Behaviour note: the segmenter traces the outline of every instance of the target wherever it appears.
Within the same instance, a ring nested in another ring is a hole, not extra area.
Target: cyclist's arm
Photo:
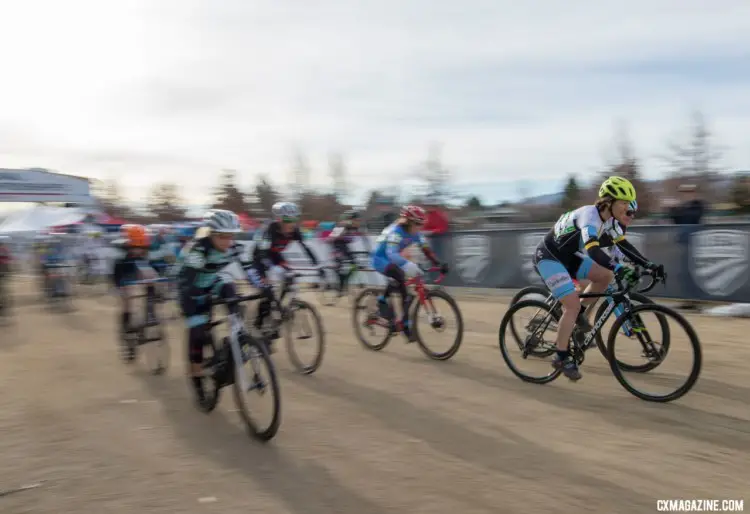
[[[423,254],[431,261],[433,265],[438,265],[439,261],[437,257],[430,247],[428,243],[421,232],[418,236],[418,243]]]
[[[119,288],[125,275],[125,264],[122,260],[118,259],[114,264],[113,269],[112,276],[111,274],[113,285],[118,288]]]
[[[190,249],[185,256],[180,271],[180,282],[182,293],[186,296],[195,298],[207,294],[205,290],[197,286],[199,273],[205,272],[206,262],[205,255],[193,246]]]
[[[623,235],[619,240],[614,240],[617,247],[627,259],[640,266],[646,266],[650,261],[642,255]]]
[[[299,228],[295,228],[294,236],[294,240],[296,240],[304,250],[313,265],[316,266],[318,265],[318,261],[316,257],[309,247],[305,243],[301,232]]]

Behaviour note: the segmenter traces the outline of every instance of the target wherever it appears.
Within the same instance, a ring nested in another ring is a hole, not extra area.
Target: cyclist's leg
[[[123,283],[118,286],[121,302],[121,329],[123,333],[127,332],[130,329],[132,320],[132,306],[134,302],[134,297],[137,293],[137,286],[133,285],[126,285]],[[131,277],[131,282],[135,280],[135,277]]]
[[[204,345],[212,343],[213,341],[210,329],[210,312],[211,308],[206,296],[197,298],[185,296],[180,298],[180,305],[182,312],[188,331],[188,342],[187,347],[190,366],[189,375],[194,378],[193,382],[197,389],[202,393],[202,384],[200,378],[202,374],[203,350]]]
[[[547,286],[551,293],[562,305],[562,316],[558,323],[556,344],[559,352],[568,352],[568,343],[580,310],[580,301],[571,277],[564,265],[550,256],[546,257],[535,261],[535,266],[538,273]]]
[[[387,271],[391,263],[387,258],[376,256],[372,258],[371,264],[374,270],[385,277],[386,277],[386,286],[381,296],[378,297],[378,305],[381,316],[388,319],[392,318],[392,313],[388,301],[389,297],[393,290],[395,290],[394,286],[388,278]]]
[[[253,262],[252,267],[248,270],[247,274],[250,281],[253,286],[259,289],[268,291],[269,289],[267,282],[268,263],[261,259],[258,259]],[[270,312],[270,299],[264,298],[259,303],[256,317],[254,321],[254,326],[257,330],[261,328],[265,319]]]
[[[589,257],[583,257],[576,273],[576,278],[580,281],[587,281],[589,282],[584,291],[586,293],[601,293],[605,292],[611,283],[614,277],[613,272],[595,262]],[[581,301],[582,305],[587,306],[596,302],[598,298],[588,298]]]

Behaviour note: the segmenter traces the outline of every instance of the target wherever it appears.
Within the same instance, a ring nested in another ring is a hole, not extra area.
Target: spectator
[[[442,207],[437,202],[428,200],[425,204],[425,210],[427,215],[425,224],[423,228],[423,232],[428,238],[433,251],[439,259],[443,259],[443,245],[444,243],[440,237],[436,238],[431,236],[439,236],[448,233],[449,229],[449,219]]]
[[[699,198],[697,187],[693,184],[683,184],[677,189],[680,197],[678,205],[673,208],[671,215],[673,222],[677,225],[684,225],[683,229],[678,232],[678,243],[682,249],[683,268],[682,273],[681,280],[683,284],[689,284],[692,282],[689,272],[689,267],[691,263],[689,256],[689,243],[690,235],[695,229],[695,225],[702,224],[705,208],[703,201]],[[695,301],[686,301],[679,307],[683,309],[696,310],[700,308],[699,303]]]
[[[678,225],[697,225],[701,224],[705,209],[703,201],[699,198],[696,186],[693,184],[683,184],[678,189],[680,196],[680,203],[672,210],[672,218],[674,223]]]
[[[366,227],[372,232],[378,233],[397,220],[397,215],[393,200],[387,197],[377,199],[376,207],[376,211],[370,219]]]
[[[433,235],[439,235],[446,234],[449,229],[449,219],[443,210],[437,205],[426,205],[425,209],[427,216],[426,222],[423,228],[423,233],[428,236]]]

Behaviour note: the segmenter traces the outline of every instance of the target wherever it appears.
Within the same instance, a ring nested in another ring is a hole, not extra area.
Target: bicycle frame
[[[414,287],[419,303],[423,305],[430,303],[430,307],[434,307],[427,297],[427,288],[423,276],[419,275],[411,278],[406,281],[406,287]],[[441,273],[437,279],[434,281],[437,285],[443,280],[445,275]],[[433,267],[426,270],[428,273],[438,271],[441,269],[437,267]]]
[[[580,293],[579,299],[602,298],[606,298],[609,300],[606,308],[599,318],[596,319],[590,331],[586,333],[582,346],[583,348],[587,348],[600,330],[604,323],[608,320],[615,308],[621,307],[623,311],[619,316],[626,316],[630,314],[631,310],[631,304],[629,296],[630,286],[624,288],[618,283],[620,287],[619,291],[600,293]],[[548,318],[561,301],[555,299],[551,306]],[[634,332],[639,329],[633,327]],[[572,344],[576,345],[574,338]]]
[[[239,313],[230,313],[228,316],[230,331],[229,341],[232,353],[234,366],[235,380],[238,380],[243,392],[247,392],[249,388],[248,385],[249,382],[243,366],[245,359],[239,344],[239,337],[244,328],[244,323]]]

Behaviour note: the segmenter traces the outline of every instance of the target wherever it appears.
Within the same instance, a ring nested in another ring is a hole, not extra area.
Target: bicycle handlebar
[[[425,273],[427,273],[440,272],[440,273],[438,277],[433,281],[435,284],[439,284],[444,279],[445,275],[446,274],[439,271],[443,268],[437,266],[433,266],[429,268],[425,268],[421,266],[420,265],[420,269]]]
[[[165,277],[156,277],[158,278],[144,279],[133,281],[126,281],[124,284],[128,286],[133,285],[139,285],[168,282],[170,280]]]
[[[640,268],[636,268],[639,272],[639,277],[650,277],[650,282],[647,286],[642,288],[638,290],[638,292],[644,294],[650,291],[660,282],[666,286],[667,273],[665,273],[661,276],[658,277],[655,275],[653,270],[644,269]]]

